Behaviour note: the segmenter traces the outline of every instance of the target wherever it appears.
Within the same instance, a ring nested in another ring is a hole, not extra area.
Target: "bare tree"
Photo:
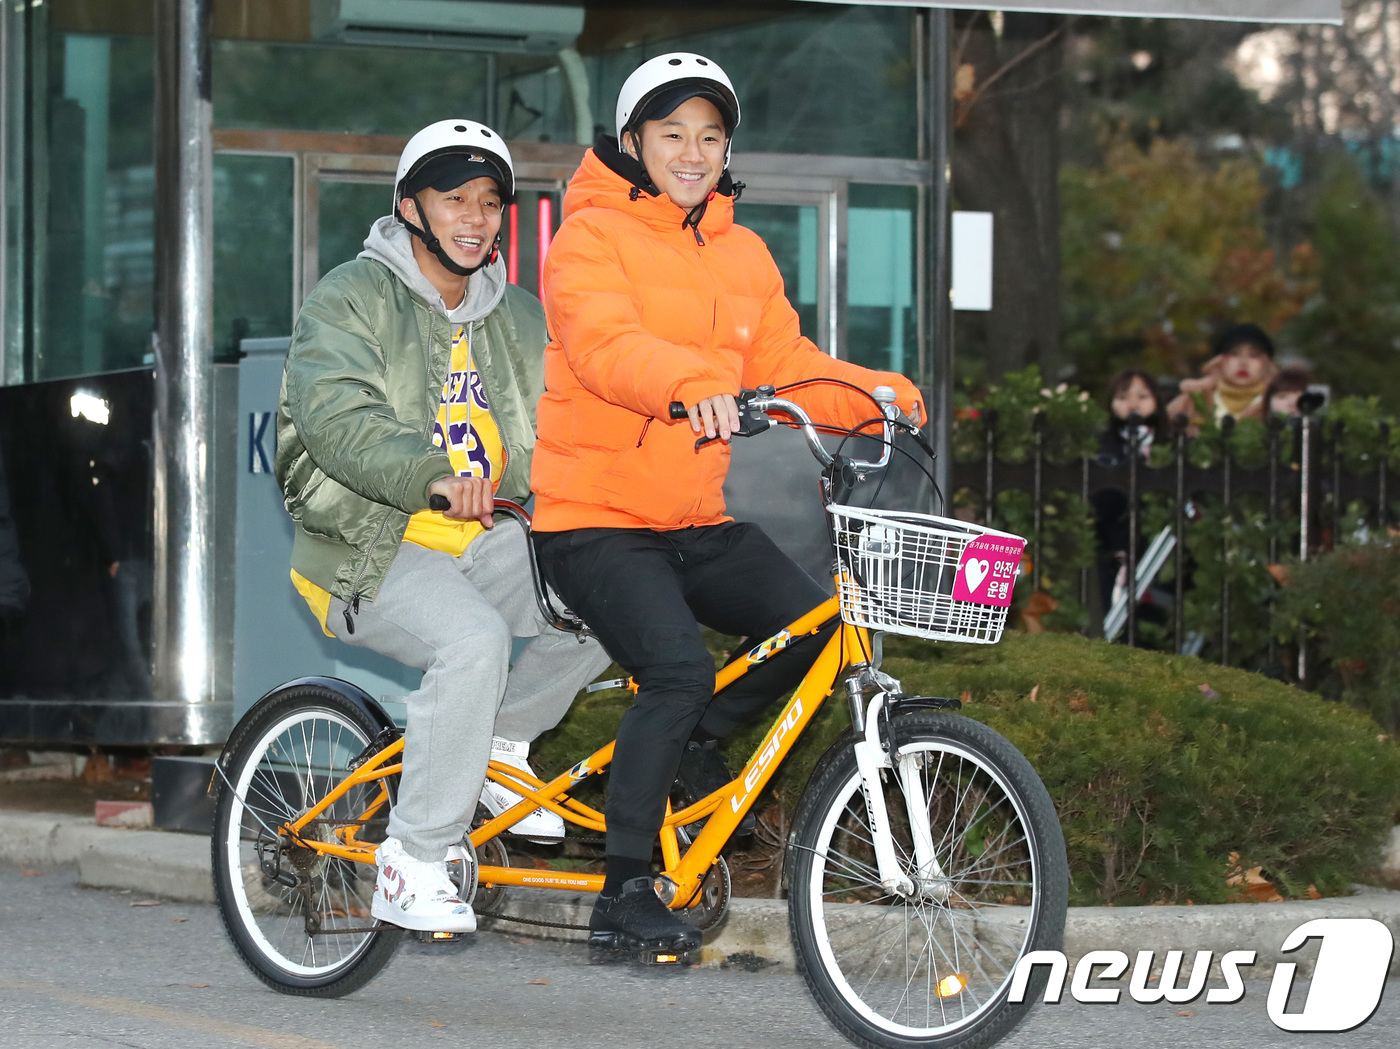
[[[1272,78],[1262,75],[1257,86],[1289,108],[1300,135],[1314,145],[1334,136],[1370,147],[1373,161],[1371,175],[1388,177],[1392,218],[1400,231],[1400,104],[1400,3],[1395,0],[1343,0],[1344,23],[1340,26],[1312,26],[1273,30],[1257,35],[1242,48],[1243,62],[1277,68]]]
[[[959,208],[991,212],[995,217],[993,309],[987,316],[981,338],[989,371],[995,375],[1037,362],[1049,376],[1059,371],[1060,263],[1058,174],[1065,20],[1056,15],[971,13],[961,16],[954,60],[957,72],[952,191]]]

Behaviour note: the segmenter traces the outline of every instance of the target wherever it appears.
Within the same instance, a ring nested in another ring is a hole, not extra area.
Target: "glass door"
[[[802,333],[826,352],[835,355],[840,342],[839,319],[832,293],[834,274],[831,232],[835,193],[830,190],[812,189],[800,190],[759,187],[746,188],[735,208],[735,221],[754,231],[764,240],[781,273],[787,297],[799,316]]]
[[[921,375],[924,301],[921,226],[923,215],[919,186],[906,184],[870,184],[840,177],[785,176],[760,173],[748,177],[749,185],[735,207],[736,221],[758,233],[766,242],[783,276],[786,294],[801,318],[802,332],[829,354],[876,369],[897,371],[912,377]]]
[[[302,165],[301,205],[299,212],[300,263],[295,308],[299,308],[301,303],[326,273],[358,255],[374,221],[391,212],[396,157],[384,155],[332,154],[304,154]]]
[[[391,177],[366,178],[352,181],[327,177],[319,180],[317,200],[317,264],[314,279],[318,280],[337,266],[353,259],[361,252],[373,222],[391,212],[393,185]]]

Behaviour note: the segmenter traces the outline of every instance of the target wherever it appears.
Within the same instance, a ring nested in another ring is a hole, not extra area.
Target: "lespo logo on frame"
[[[1306,1033],[1338,1033],[1352,1030],[1368,1021],[1379,1006],[1394,947],[1393,935],[1383,923],[1369,918],[1322,918],[1308,921],[1291,932],[1280,947],[1281,954],[1296,951],[1312,938],[1321,939],[1319,951],[1303,1010],[1285,1013],[1298,964],[1282,961],[1276,966],[1266,1002],[1269,1019],[1281,1030]],[[1198,1000],[1204,990],[1213,952],[1197,951],[1188,983],[1177,986],[1184,951],[1169,951],[1156,986],[1148,986],[1156,952],[1138,951],[1129,985],[1130,996],[1139,1003],[1168,1002],[1181,1005]],[[1118,980],[1128,970],[1129,958],[1123,951],[1099,950],[1086,953],[1076,965],[1070,988],[1073,999],[1083,1004],[1116,1004],[1121,998],[1121,988],[1089,987],[1090,981]],[[1063,999],[1068,963],[1060,951],[1036,951],[1021,958],[1014,973],[1009,998],[1014,1004],[1024,1001],[1031,974],[1037,965],[1049,967],[1049,977],[1043,1000],[1056,1005]],[[1207,1004],[1228,1004],[1242,1000],[1246,991],[1238,969],[1255,964],[1255,951],[1231,951],[1221,957],[1220,969],[1227,986],[1206,992]]]

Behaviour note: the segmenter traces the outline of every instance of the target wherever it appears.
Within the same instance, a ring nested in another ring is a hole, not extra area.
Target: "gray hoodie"
[[[420,296],[434,309],[444,314],[456,326],[483,319],[497,307],[504,296],[507,283],[505,263],[499,256],[470,277],[464,299],[455,309],[449,310],[437,290],[422,272],[412,252],[412,234],[392,216],[388,215],[375,221],[358,257],[372,259],[385,265],[414,293]]]

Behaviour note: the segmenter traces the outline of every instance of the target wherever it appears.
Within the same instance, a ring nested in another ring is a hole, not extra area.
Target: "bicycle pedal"
[[[468,934],[456,932],[432,931],[419,931],[414,934],[421,943],[438,945],[456,942],[465,939]]]
[[[701,952],[699,947],[689,949],[648,944],[641,940],[621,933],[592,931],[588,943],[590,962],[605,963],[628,961],[650,966],[689,966],[699,963]]]

